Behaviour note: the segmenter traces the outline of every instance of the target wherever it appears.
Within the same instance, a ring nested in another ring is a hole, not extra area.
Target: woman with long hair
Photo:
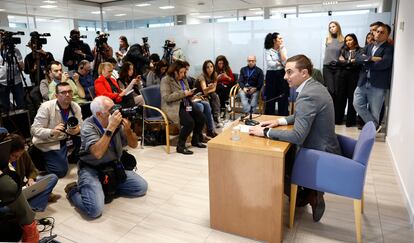
[[[217,79],[217,84],[216,91],[219,97],[220,101],[220,106],[222,113],[223,111],[223,116],[225,116],[226,106],[225,107],[226,102],[229,98],[229,94],[230,90],[233,86],[235,83],[235,79],[227,59],[224,55],[220,55],[216,58],[215,63],[215,70],[218,76]]]
[[[276,32],[272,33],[268,33],[265,39],[264,45],[265,51],[265,64],[266,76],[265,91],[265,114],[270,115],[276,115],[275,110],[275,103],[278,102],[278,111],[277,115],[288,116],[289,112],[288,108],[289,104],[288,100],[290,92],[289,91],[289,86],[287,82],[284,78],[285,72],[284,68],[287,57],[287,53],[282,36],[279,33]]]
[[[121,89],[126,89],[131,82],[134,82],[133,91],[130,95],[134,100],[134,104],[137,105],[143,105],[144,101],[142,96],[139,91],[142,87],[142,83],[140,75],[136,75],[135,69],[133,64],[129,62],[124,62],[119,73],[118,84]]]
[[[168,64],[164,60],[160,60],[162,61],[157,62],[154,70],[149,71],[146,78],[146,86],[148,87],[154,85],[159,85],[161,81],[161,79],[165,76],[168,69]]]
[[[341,70],[339,63],[339,58],[341,49],[344,43],[344,38],[339,23],[335,21],[331,21],[328,26],[328,35],[325,41],[325,54],[323,62],[323,76],[329,92],[331,94],[334,104],[335,110],[339,109],[338,104],[338,99],[337,95],[339,91],[339,77]],[[336,125],[342,124],[342,120],[335,120]]]
[[[214,69],[214,63],[210,60],[206,60],[203,64],[202,68],[203,72],[198,77],[195,83],[196,93],[201,92],[205,98],[209,101],[211,108],[212,108],[213,118],[216,123],[216,127],[222,127],[220,120],[220,101],[219,97],[216,92],[217,82],[217,74]]]
[[[129,45],[127,38],[124,36],[120,36],[119,39],[119,48],[117,52],[115,53],[116,57],[117,65],[119,69],[122,65],[122,60],[127,51],[128,51]]]
[[[357,86],[359,76],[360,68],[362,67],[355,62],[355,57],[363,50],[359,45],[357,38],[355,34],[352,33],[345,36],[345,42],[341,50],[339,58],[342,68],[341,73],[339,79],[339,87],[337,95],[337,109],[335,109],[335,120],[342,121],[344,117],[344,111],[347,104],[346,121],[346,126],[348,127],[356,125],[356,112],[353,105],[353,100],[354,92]]]
[[[202,130],[205,123],[204,115],[196,108],[191,99],[194,94],[194,89],[190,90],[187,80],[185,78],[186,69],[182,61],[175,61],[168,69],[167,74],[161,81],[160,89],[161,95],[161,109],[167,114],[168,118],[176,124],[180,124],[181,125],[176,152],[184,154],[193,154],[193,152],[187,148],[185,144],[188,136],[193,133],[191,145],[200,148],[207,148],[200,140],[202,136]]]

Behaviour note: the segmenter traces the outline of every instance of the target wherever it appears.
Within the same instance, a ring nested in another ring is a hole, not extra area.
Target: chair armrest
[[[147,105],[144,104],[143,107],[146,108],[154,110],[160,113],[166,123],[168,123],[168,121],[169,121],[167,116],[162,110],[158,108],[153,106]]]
[[[312,149],[301,148],[295,160],[292,173],[292,182],[299,185],[321,191],[332,193],[339,195],[360,199],[362,195],[365,178],[366,167],[360,163],[339,155]]]
[[[337,138],[339,142],[341,149],[343,155],[348,158],[352,159],[357,141],[351,138],[341,135],[337,134]]]
[[[229,93],[229,96],[232,97],[236,96],[238,92],[240,87],[239,84],[237,84],[233,86],[232,87]]]

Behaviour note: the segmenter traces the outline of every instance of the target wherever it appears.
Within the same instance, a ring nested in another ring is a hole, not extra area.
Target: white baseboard
[[[396,158],[395,157],[392,148],[389,143],[389,139],[386,139],[386,142],[391,153],[394,170],[396,171],[398,179],[397,180],[400,186],[403,190],[403,196],[404,200],[409,216],[410,223],[412,228],[414,228],[414,206],[412,201],[410,200],[409,195],[404,184],[402,180],[401,174],[396,162]]]

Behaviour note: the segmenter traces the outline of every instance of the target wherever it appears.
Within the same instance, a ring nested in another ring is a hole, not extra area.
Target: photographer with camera
[[[65,176],[68,170],[68,159],[76,162],[80,145],[80,139],[79,135],[82,122],[81,108],[78,104],[72,101],[72,96],[73,92],[68,82],[62,82],[55,85],[55,99],[42,103],[37,113],[31,128],[31,133],[33,137],[32,141],[39,154],[40,160],[44,165],[47,172],[56,174],[60,178]],[[73,146],[73,151],[69,159],[68,157],[68,149]]]
[[[78,68],[78,64],[80,61],[85,59],[91,62],[92,61],[94,60],[94,56],[93,56],[90,48],[89,45],[80,40],[82,38],[86,38],[86,36],[81,36],[79,30],[73,29],[70,33],[70,39],[68,42],[68,46],[65,47],[63,58],[63,64],[68,67],[68,71],[75,70]]]
[[[49,52],[45,52],[42,48],[43,45],[47,43],[46,38],[40,38],[43,36],[50,36],[49,33],[40,34],[36,31],[30,33],[31,38],[27,45],[32,51],[25,57],[24,62],[24,72],[30,76],[31,83],[36,86],[38,86],[41,80],[45,78],[45,71],[50,62],[54,61],[53,55]]]
[[[26,105],[24,100],[25,94],[23,83],[21,83],[25,81],[22,72],[24,65],[22,56],[19,50],[14,46],[21,43],[21,39],[13,36],[16,35],[24,35],[24,32],[11,32],[0,30],[0,112],[9,112],[10,108],[10,93],[12,93],[18,109],[24,108]]]
[[[99,66],[101,63],[109,61],[110,58],[113,58],[113,49],[107,42],[110,35],[109,33],[105,33],[103,32],[97,31],[97,36],[95,39],[95,46],[92,52],[94,57],[94,77],[97,78],[98,76],[98,71]]]
[[[131,129],[129,121],[123,117],[120,110],[116,109],[114,103],[110,98],[103,96],[99,96],[94,99],[91,104],[91,108],[93,115],[85,120],[82,126],[81,132],[82,142],[81,150],[84,154],[80,159],[78,166],[78,183],[74,182],[70,183],[65,187],[65,191],[70,202],[83,214],[91,218],[97,218],[102,214],[104,203],[110,203],[115,196],[140,197],[146,194],[148,185],[144,179],[133,171],[124,169],[122,158],[123,151],[123,147],[128,146],[135,148],[138,146],[137,137]]]
[[[165,43],[163,47],[164,49],[164,54],[162,60],[164,60],[169,64],[170,64],[178,60],[183,61],[185,61],[185,57],[183,52],[181,48],[177,48],[176,45],[175,41],[172,39],[168,40],[165,40]]]

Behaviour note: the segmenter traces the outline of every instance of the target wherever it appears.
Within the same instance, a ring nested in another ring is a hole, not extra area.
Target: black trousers
[[[359,76],[359,68],[348,69],[344,68],[340,72],[338,83],[338,90],[335,96],[336,100],[334,101],[335,115],[335,122],[339,124],[343,122],[344,116],[344,112],[347,104],[348,105],[347,109],[346,124],[348,126],[354,126],[356,123],[356,112],[353,105],[353,98],[355,89],[356,89]]]
[[[181,127],[179,135],[178,143],[177,147],[185,147],[185,143],[189,135],[193,132],[192,143],[200,143],[200,137],[202,137],[202,130],[205,123],[205,118],[203,114],[196,108],[194,104],[191,104],[192,108],[192,111],[187,111],[182,101],[180,105],[179,115]]]
[[[329,92],[332,98],[334,104],[335,114],[335,123],[338,124],[342,123],[342,120],[338,120],[337,118],[341,118],[336,115],[340,112],[339,110],[339,101],[345,92],[343,87],[341,85],[340,81],[340,77],[342,69],[338,66],[324,65],[323,68],[323,76]],[[343,108],[342,113],[345,112]],[[342,118],[343,120],[343,116],[342,114]]]
[[[284,78],[285,72],[282,68],[282,70],[268,70],[266,73],[265,99],[265,114],[267,115],[278,115],[285,116],[289,115],[289,103],[288,99],[290,94],[288,83]],[[277,114],[276,114],[275,109],[275,105],[276,101],[278,104],[278,110]],[[274,98],[279,96],[284,95],[281,97],[276,99]],[[274,99],[276,100],[270,100]]]
[[[221,83],[218,83],[216,89],[216,93],[218,94],[220,101],[220,105],[221,109],[224,109],[225,107],[225,103],[229,98],[229,94],[231,89],[233,85],[225,85]]]

